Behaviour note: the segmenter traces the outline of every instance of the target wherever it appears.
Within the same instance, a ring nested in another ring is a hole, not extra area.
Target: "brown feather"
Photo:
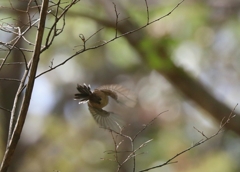
[[[119,103],[123,104],[130,107],[134,107],[136,104],[136,97],[132,92],[120,85],[105,85],[98,88],[98,90],[100,90],[106,94],[111,97],[116,101]]]
[[[102,127],[106,129],[111,129],[116,131],[120,129],[121,129],[121,127],[124,123],[120,116],[112,112],[109,112],[102,109],[96,108],[88,104],[89,110],[96,122]]]

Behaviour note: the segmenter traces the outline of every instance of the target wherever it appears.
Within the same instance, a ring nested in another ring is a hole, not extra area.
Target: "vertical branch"
[[[24,75],[22,79],[21,78],[20,86],[19,84],[18,90],[15,97],[11,113],[10,123],[9,125],[8,140],[7,144],[9,144],[15,125],[16,121],[16,108],[20,95],[22,91],[22,89],[24,86],[25,81],[27,77],[29,71],[27,68],[24,73]]]
[[[40,16],[40,20],[38,30],[36,37],[36,40],[35,47],[32,59],[32,63],[29,74],[29,80],[27,85],[25,94],[23,100],[19,116],[15,127],[9,143],[8,143],[3,159],[0,170],[0,172],[5,172],[7,171],[12,159],[15,150],[22,131],[22,130],[26,117],[29,106],[33,88],[39,59],[41,49],[41,45],[43,36],[48,7],[48,0],[43,0],[42,5]]]
[[[147,13],[147,26],[149,23],[149,13],[148,4],[147,0],[145,0],[145,2]]]
[[[116,17],[115,28],[115,39],[118,35],[117,36],[118,28],[118,23],[119,19],[118,21],[119,15],[120,13],[117,12],[117,8],[115,3],[113,2],[115,13]]]

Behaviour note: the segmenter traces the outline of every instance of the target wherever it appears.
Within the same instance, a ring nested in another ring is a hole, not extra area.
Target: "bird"
[[[79,104],[86,103],[88,104],[88,108],[91,114],[95,120],[102,128],[114,130],[121,129],[124,122],[118,114],[104,110],[103,108],[108,105],[109,101],[109,97],[110,97],[119,103],[125,105],[129,107],[134,107],[136,104],[136,96],[131,91],[120,85],[115,84],[109,85],[104,85],[92,91],[91,86],[84,83],[83,85],[77,84],[77,88],[78,92],[74,96],[74,100],[78,100]]]

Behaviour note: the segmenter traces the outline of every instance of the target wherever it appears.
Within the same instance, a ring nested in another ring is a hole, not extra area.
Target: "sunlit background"
[[[195,102],[184,95],[161,74],[146,64],[134,47],[123,37],[103,47],[85,52],[73,58],[60,67],[37,78],[35,84],[28,115],[25,124],[18,148],[10,171],[25,172],[43,172],[48,171],[75,172],[112,172],[117,170],[117,164],[114,160],[116,155],[107,152],[114,149],[114,143],[110,132],[99,127],[90,114],[86,104],[79,105],[77,101],[73,100],[77,84],[90,84],[93,89],[105,84],[119,84],[133,91],[138,97],[137,106],[133,108],[125,107],[113,101],[105,108],[121,115],[127,125],[123,131],[126,135],[133,136],[158,115],[163,112],[152,124],[139,134],[135,142],[136,148],[147,140],[154,139],[137,152],[136,161],[136,171],[159,165],[204,138],[194,127],[208,136],[216,133],[221,123],[215,119]],[[147,27],[144,31],[152,41],[161,42],[162,46],[166,49],[175,65],[181,67],[206,87],[212,95],[231,109],[240,101],[240,48],[240,3],[236,0],[227,1],[221,0],[215,1],[211,0],[199,1],[190,0],[184,2],[169,16]],[[102,31],[98,33],[88,42],[86,46],[93,46],[110,39],[114,36],[115,30],[99,24],[93,20],[80,16],[79,12],[114,21],[115,17],[112,1],[104,0],[83,0],[67,13],[65,31],[56,38],[51,48],[41,55],[38,71],[38,75],[48,69],[51,63],[55,66],[68,58],[81,48],[82,42],[78,34],[82,34],[87,38],[104,26]],[[175,159],[175,163],[150,171],[179,172],[240,172],[240,140],[239,135],[227,129],[211,140],[187,152]],[[147,20],[145,1],[124,1],[114,1],[119,9],[121,19],[125,18],[143,26]],[[166,14],[178,4],[178,0],[164,1],[148,0],[150,21]],[[0,102],[1,107],[11,96],[2,93],[9,92],[10,85],[17,83],[0,81]],[[124,160],[130,147],[129,141],[125,140],[118,149],[126,152],[117,155],[120,161]],[[123,166],[121,171],[125,172],[132,171],[133,161],[131,160]],[[0,31],[0,41],[7,41],[9,36]],[[2,140],[0,154],[1,160],[5,150],[5,141]],[[33,41],[35,37],[34,32],[29,33],[28,38]],[[0,11],[0,15],[7,16],[11,15],[5,11]],[[9,2],[4,0],[0,5],[9,6]],[[53,17],[48,17],[47,26],[51,24]],[[1,116],[10,114],[1,110]],[[117,142],[123,140],[119,135]],[[17,76],[12,69],[12,76]],[[240,106],[235,111],[240,112]],[[7,74],[1,74],[2,78]],[[9,110],[12,104],[8,104]],[[0,135],[4,135],[2,130]]]

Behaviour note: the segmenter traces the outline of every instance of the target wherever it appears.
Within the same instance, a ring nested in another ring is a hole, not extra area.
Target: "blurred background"
[[[138,105],[133,108],[124,107],[112,101],[106,108],[121,115],[127,125],[123,132],[132,137],[160,113],[167,110],[156,119],[154,123],[141,133],[135,141],[136,148],[149,139],[154,139],[138,152],[136,159],[136,171],[158,165],[204,138],[194,128],[203,131],[205,135],[210,136],[218,131],[222,118],[229,115],[239,101],[240,93],[240,2],[236,0],[193,0],[183,2],[173,13],[166,17],[129,36],[120,38],[102,47],[82,53],[58,68],[39,77],[36,80],[28,114],[20,141],[14,157],[14,161],[9,171],[27,172],[58,171],[112,172],[117,170],[117,164],[114,160],[114,154],[107,154],[107,150],[114,150],[114,144],[111,134],[106,130],[99,128],[89,112],[86,104],[79,105],[77,101],[73,100],[77,84],[90,84],[93,89],[105,84],[119,84],[133,91],[138,96]],[[78,34],[82,34],[87,38],[100,29],[104,28],[87,42],[88,48],[115,37],[115,13],[112,1],[106,0],[83,0],[74,6],[66,16],[66,25],[62,34],[57,37],[50,48],[42,54],[39,63],[38,74],[46,71],[51,63],[55,66],[68,58],[82,48],[82,42]],[[238,114],[223,132],[211,140],[176,158],[177,163],[150,171],[179,172],[240,172],[240,118]],[[147,16],[145,1],[131,0],[114,1],[119,13],[119,34],[135,29],[146,24]],[[173,9],[180,1],[175,0],[167,1],[148,0],[148,6],[150,21],[165,15]],[[0,106],[11,110],[16,91],[19,83],[0,80]],[[10,113],[0,109],[0,134],[1,138],[0,147],[0,159],[4,155]],[[0,72],[0,78],[21,78],[24,69],[24,65],[7,65]],[[0,10],[1,18],[12,17],[3,21],[15,24],[20,21],[25,22],[27,16],[19,12],[6,8]],[[18,51],[13,51],[8,62],[18,62],[23,60]],[[0,31],[0,42],[6,42],[12,39],[13,35]],[[121,172],[132,171],[134,162],[130,161],[122,167]],[[17,1],[12,3],[17,9],[26,9],[27,2]],[[34,42],[36,29],[32,29],[25,37]],[[126,141],[120,146],[120,150],[129,150],[130,143]],[[50,26],[54,20],[54,16],[48,15],[46,27]],[[0,2],[1,6],[10,7],[9,1],[5,0]],[[22,40],[20,47],[33,48]],[[120,160],[126,159],[126,152],[118,155]],[[1,51],[0,58],[4,57],[6,51]],[[31,58],[31,53],[27,53],[27,58]],[[236,113],[240,110],[237,106]]]

